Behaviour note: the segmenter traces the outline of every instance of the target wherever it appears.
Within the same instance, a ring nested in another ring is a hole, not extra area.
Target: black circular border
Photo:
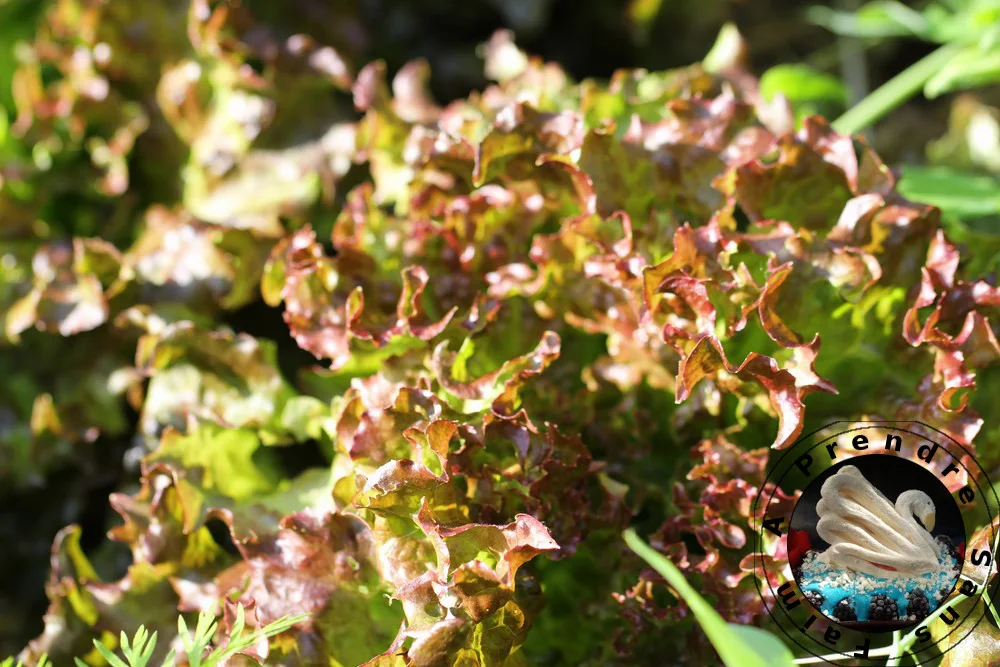
[[[844,434],[871,428],[879,428],[907,433],[925,441],[941,446],[970,477],[985,501],[992,546],[996,541],[995,517],[992,513],[987,497],[975,476],[969,470],[960,456],[956,456],[943,443],[933,440],[927,435],[908,430],[902,426],[917,424],[939,435],[960,449],[968,456],[979,470],[987,487],[991,491],[996,505],[1000,508],[1000,499],[994,486],[985,470],[973,454],[963,445],[946,433],[926,423],[915,420],[837,420],[817,429],[801,437],[779,457],[759,488],[752,507],[755,523],[758,516],[764,516],[780,486],[776,481],[764,507],[764,513],[758,513],[759,502],[766,494],[765,490],[776,470],[781,469],[781,463],[791,454],[801,455],[797,448],[814,436],[839,424],[852,425],[847,429],[831,434],[819,440],[808,451]],[[755,572],[754,581],[760,598],[767,608],[759,578],[756,574],[757,566],[764,570],[762,526],[756,524],[753,558]],[[911,653],[919,666],[936,659],[948,651],[944,651],[921,661],[917,655],[935,646],[950,636],[975,613],[971,612],[961,619],[950,632],[934,642]],[[829,664],[833,664],[823,656],[804,646],[775,619],[775,623],[789,641],[807,653]],[[971,634],[986,615],[985,607],[979,617],[966,634],[953,643],[952,648]],[[832,648],[825,655],[835,654],[857,660],[853,653],[846,653]],[[989,572],[997,565],[995,554],[988,569],[986,586],[979,593],[980,597],[988,586],[990,577]],[[765,582],[774,600],[778,599],[766,575]],[[829,622],[843,629],[849,629],[832,619],[826,618]],[[956,582],[961,581],[961,574],[964,569],[964,560]],[[794,467],[789,466],[781,479]],[[773,606],[769,612],[774,617]],[[879,657],[867,660],[878,661]]]
[[[889,428],[891,427],[875,426],[856,426],[856,427],[840,432],[831,435],[827,437],[820,440],[812,445],[805,453],[808,453],[832,439],[834,439],[841,435],[853,432],[870,428]],[[961,460],[945,448],[944,448],[958,463],[965,471],[973,481],[980,493],[985,499],[985,494],[983,494],[982,489],[978,482],[965,465]],[[915,436],[932,444],[937,444],[926,436],[916,432],[907,430],[902,428],[894,427],[894,431],[895,430],[911,434]],[[917,652],[921,652],[934,646],[935,646],[945,639],[947,639],[954,631],[958,629],[958,625],[952,630],[936,641],[931,644],[927,645],[922,648]],[[848,628],[839,622],[834,619],[830,619],[827,616],[827,620],[838,626],[845,629],[851,629],[860,632],[864,633],[863,629],[862,631],[855,628]],[[768,583],[768,588],[772,595],[773,596],[775,592],[774,589],[770,587],[770,582],[766,582]],[[966,616],[962,618],[962,622],[959,625],[965,622],[971,615],[971,613]],[[961,573],[964,569],[964,560],[959,571],[959,578],[961,577]],[[976,464],[980,469],[981,473],[982,471],[985,476],[985,472],[977,461]],[[975,629],[975,624],[966,635],[971,634],[971,631]],[[994,517],[990,516],[990,524],[992,527],[993,518]],[[773,498],[776,493],[772,492],[770,499],[774,499]],[[979,620],[985,617],[985,609],[982,615]],[[785,474],[792,470],[792,467],[790,466]],[[908,423],[921,423],[919,422],[911,421]],[[765,507],[765,508],[770,505],[770,500]],[[848,655],[843,653],[837,652],[843,655],[847,656]],[[895,423],[907,423],[905,422],[892,422]],[[963,451],[968,451],[963,447],[962,447]],[[916,664],[918,665],[923,663],[917,662]],[[857,422],[860,423],[870,423],[868,422]],[[776,487],[781,485],[780,484],[776,484]],[[819,656],[815,656],[815,653],[813,657],[821,657]],[[979,621],[978,620],[976,624],[977,626]],[[964,639],[965,635],[961,638]],[[784,456],[783,454],[782,458],[783,460]],[[879,454],[874,454],[875,455],[881,455]],[[787,454],[791,452],[786,452]],[[968,455],[971,457],[971,454]],[[781,477],[784,479],[784,476]],[[873,454],[869,454],[869,456]],[[987,509],[988,511],[988,504]],[[765,482],[766,485],[766,479]],[[992,484],[991,487],[992,490]],[[995,495],[995,489],[994,492]]]
[[[938,444],[925,435],[896,426],[885,426],[882,424],[920,424],[936,432],[940,433],[939,430],[924,423],[912,420],[900,421],[876,421],[857,422],[847,422],[854,425],[854,427],[837,433],[834,433],[818,441],[812,445],[806,453],[810,452],[817,447],[828,441],[846,433],[850,433],[855,431],[864,430],[870,428],[881,428],[895,430],[913,435],[932,444]],[[917,651],[913,652],[915,659],[917,653],[925,651],[940,643],[956,631],[966,620],[972,616],[971,611],[956,625],[954,629],[949,632],[945,635],[929,645],[924,646]],[[982,489],[974,476],[972,476],[965,464],[961,462],[961,459],[953,454],[946,448],[944,448],[959,464],[973,480],[982,495],[982,490]],[[975,461],[976,465],[987,479],[989,481],[985,471],[968,450],[959,443],[955,442],[967,455]],[[985,608],[979,618],[969,631],[957,641],[962,641],[966,637],[973,632],[978,623],[985,617],[986,612]],[[789,635],[776,620],[778,626],[792,641],[815,657],[823,658],[802,646]],[[827,618],[828,621],[846,630],[848,628],[835,620]],[[833,652],[848,658],[853,658],[853,655],[834,650]],[[796,445],[815,434],[824,429],[820,429],[810,434],[796,443]],[[795,446],[792,447],[779,459],[778,464],[789,454],[791,453]],[[777,483],[775,491],[772,493],[768,502],[765,508],[770,505],[770,500],[773,500],[774,496],[779,485]],[[767,582],[769,591],[774,596],[775,592],[769,581]],[[992,515],[988,515],[990,518],[989,523],[992,528],[993,519]],[[766,485],[771,475],[768,473],[764,483]],[[917,661],[916,664],[920,665],[928,661]],[[955,441],[946,434],[942,433],[941,434],[953,441]],[[762,594],[758,583],[758,592],[760,596]],[[785,474],[793,469],[790,465]],[[857,424],[869,424],[865,426],[857,426]],[[853,628],[853,630],[864,633],[865,632]],[[927,660],[934,660],[937,656],[932,657]],[[996,500],[996,494],[994,489],[994,496]],[[756,550],[755,548],[755,563],[756,561]],[[758,531],[757,536],[761,535]],[[801,455],[801,451],[797,454]],[[990,488],[992,490],[992,482]],[[785,478],[783,474],[782,479]],[[755,504],[755,511],[756,509],[756,502]],[[829,426],[823,428],[829,428]],[[960,570],[959,577],[961,574]],[[983,496],[985,499],[985,494]]]
[[[846,433],[850,433],[855,431],[864,430],[870,428],[884,428],[888,429],[891,428],[898,431],[911,434],[919,438],[932,444],[938,444],[926,436],[917,432],[897,427],[871,426],[854,426],[856,427],[837,433],[833,434],[827,437],[820,440],[814,444],[809,448],[806,453],[810,452],[814,449],[820,446],[824,443]],[[962,618],[961,622],[953,629],[933,643],[922,647],[919,651],[913,652],[916,658],[916,653],[922,652],[940,643],[944,640],[951,636],[958,628],[962,624],[972,615],[971,613]],[[976,485],[977,489],[979,490],[981,495],[985,498],[985,494],[982,494],[982,489],[978,482],[965,465],[961,460],[945,448],[946,453],[947,451],[958,463],[966,472]],[[970,634],[975,628],[978,624],[985,616],[985,610],[983,610],[983,613],[966,635],[963,636],[959,641],[960,641]],[[836,621],[827,617],[829,621],[842,628],[847,629],[843,624]],[[985,475],[985,471],[980,465],[977,460],[976,464],[978,468],[979,466],[981,472]],[[774,589],[770,587],[770,582],[768,582],[768,587],[770,592],[774,595]],[[923,425],[933,429],[934,428],[920,422],[910,421],[909,423],[920,423]],[[972,456],[965,448],[959,445],[971,458]],[[959,579],[961,576],[961,571],[964,570],[964,561],[959,573]],[[991,515],[989,521],[991,527],[993,522],[993,518]],[[853,629],[863,634],[865,634],[863,630]],[[792,467],[790,466],[786,472],[791,471]],[[775,494],[775,493],[770,494],[772,500]],[[838,651],[837,653],[847,656],[847,654],[842,653]],[[924,664],[921,662],[916,662],[917,665]],[[871,422],[857,422],[860,423],[873,423]],[[906,423],[908,422],[892,422],[895,423]],[[770,501],[769,500],[768,505],[769,507]],[[815,657],[821,657],[819,656],[814,656]],[[784,476],[781,478],[784,479]],[[992,490],[992,484],[991,487]],[[987,507],[988,510],[988,504]]]
[[[900,421],[893,420],[877,421],[876,420],[861,422],[849,422],[855,427],[837,433],[833,433],[813,444],[806,453],[810,452],[824,443],[836,438],[843,434],[870,428],[883,428],[889,430],[895,430],[913,435],[932,444],[938,444],[925,435],[896,426],[884,426],[884,424],[920,424],[933,431],[941,434],[953,441],[955,441],[946,434],[942,433],[937,429],[921,422],[912,420]],[[916,659],[916,653],[922,652],[937,645],[948,637],[958,629],[972,614],[969,612],[954,629],[933,643],[923,647],[913,653]],[[783,454],[775,468],[780,467],[780,463],[787,455],[791,453],[797,445],[826,428],[830,428],[832,424],[813,432],[796,442],[795,445]],[[961,462],[961,459],[953,454],[945,447],[944,449],[952,456],[973,480],[982,495],[982,489],[979,485],[978,481],[971,474],[965,464]],[[815,657],[822,658],[822,656],[816,654],[800,644],[776,621],[776,623],[786,636],[802,649],[805,650]],[[989,482],[984,470],[972,454],[959,443],[955,442],[967,455],[975,461],[976,465]],[[963,641],[968,635],[972,633],[977,625],[985,616],[986,611],[984,608],[983,612],[970,630],[957,641]],[[852,658],[855,656],[843,652],[834,650],[833,652],[848,658]],[[827,618],[828,621],[846,630],[847,628],[835,620]],[[771,499],[772,501],[779,485],[776,483],[776,489],[771,494],[768,502],[765,508],[770,505]],[[774,589],[771,586],[770,581],[767,581],[769,592],[776,598]],[[755,582],[758,588],[758,593],[763,599],[759,584],[755,578]],[[766,486],[768,480],[772,476],[769,473],[765,479],[764,485]],[[992,515],[988,515],[990,518],[989,523],[992,529],[993,518]],[[996,494],[991,483],[990,487],[994,492],[994,496],[996,500]],[[789,466],[785,473],[791,471],[793,467]],[[755,565],[758,551],[755,548]],[[927,661],[918,661],[917,665],[923,664]],[[754,507],[756,517],[756,508],[757,504],[756,501]],[[758,538],[761,536],[758,531],[756,534]],[[859,426],[856,424],[868,424],[864,426]],[[755,543],[760,544],[760,539]],[[931,660],[935,659],[938,656],[934,656]],[[802,455],[801,451],[796,454]],[[959,576],[962,574],[960,570]],[[987,510],[989,509],[987,504]],[[762,552],[760,555],[763,556]]]

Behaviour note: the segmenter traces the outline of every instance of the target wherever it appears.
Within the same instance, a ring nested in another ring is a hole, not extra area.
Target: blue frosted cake
[[[919,575],[902,577],[894,576],[890,571],[884,578],[861,572],[839,570],[820,560],[815,551],[807,554],[798,577],[799,583],[805,597],[827,616],[842,622],[893,621],[916,622],[923,619],[944,600],[951,590],[959,571],[959,561],[953,557],[950,547],[944,540],[939,540],[939,566],[937,570]]]

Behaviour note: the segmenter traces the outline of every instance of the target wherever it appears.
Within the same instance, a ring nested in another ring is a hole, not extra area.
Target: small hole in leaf
[[[745,233],[749,228],[751,223],[749,218],[745,211],[739,205],[735,205],[733,213],[733,218],[736,224],[736,228],[738,232]]]
[[[217,545],[227,553],[231,555],[239,555],[239,552],[234,542],[228,525],[220,519],[212,518],[206,522],[206,526],[210,534]]]

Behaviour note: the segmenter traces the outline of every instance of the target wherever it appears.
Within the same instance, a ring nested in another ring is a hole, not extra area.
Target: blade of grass
[[[833,128],[840,133],[853,134],[865,129],[917,93],[930,78],[935,74],[962,49],[963,45],[953,43],[942,46],[901,72],[867,96],[856,105],[832,123]]]
[[[644,543],[632,529],[627,529],[623,535],[626,544],[647,563],[666,579],[667,583],[679,594],[692,611],[711,642],[727,667],[789,667],[794,665],[793,655],[780,639],[762,629],[751,626],[728,624],[715,610],[689,583],[673,563]]]

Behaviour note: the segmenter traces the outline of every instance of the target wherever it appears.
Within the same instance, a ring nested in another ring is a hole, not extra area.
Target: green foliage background
[[[749,565],[750,501],[773,450],[834,419],[922,419],[973,445],[992,476],[1000,462],[1000,429],[988,418],[1000,391],[995,330],[1000,114],[989,68],[995,2],[928,3],[912,16],[886,2],[852,15],[814,11],[797,2],[410,1],[0,0],[0,537],[0,654],[98,664],[140,625],[158,633],[153,662],[166,656],[180,614],[223,613],[215,644],[225,644],[239,601],[254,628],[308,612],[254,655],[272,664],[468,665],[709,663],[718,659],[687,606],[620,539],[630,526],[673,562],[725,622],[768,625],[753,577],[788,578],[782,544],[765,572]],[[950,70],[881,105],[885,118],[854,138],[821,118],[874,119],[869,91],[935,50],[924,42],[945,43]],[[977,640],[988,647],[999,632],[988,626]],[[956,648],[951,665],[974,659]]]

